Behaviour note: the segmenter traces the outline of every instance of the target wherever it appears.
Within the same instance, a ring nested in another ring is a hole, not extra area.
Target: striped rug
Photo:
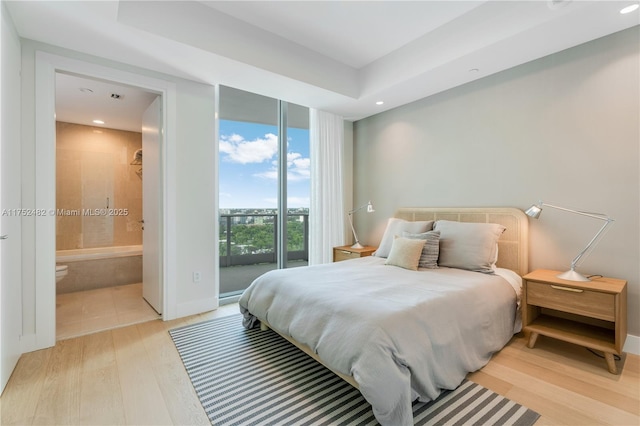
[[[273,331],[245,330],[241,324],[241,315],[233,315],[171,330],[170,333],[200,400],[212,424],[216,426],[227,425],[377,425],[370,406],[358,391]],[[421,425],[532,425],[540,415],[470,381],[465,381],[457,389],[444,393],[434,402],[413,404],[414,424]]]

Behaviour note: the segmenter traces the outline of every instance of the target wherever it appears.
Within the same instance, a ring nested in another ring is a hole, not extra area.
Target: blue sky
[[[220,208],[277,208],[277,126],[225,120],[220,120],[220,139],[219,143],[220,155],[219,167]],[[309,129],[288,128],[288,208],[309,207],[310,164],[309,157]]]

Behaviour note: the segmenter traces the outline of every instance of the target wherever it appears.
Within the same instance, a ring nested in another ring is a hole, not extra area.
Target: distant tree
[[[275,226],[272,222],[262,224],[236,224],[231,226],[231,254],[234,255],[271,252],[275,252],[275,236],[274,232]],[[304,223],[298,220],[289,220],[287,223],[287,251],[300,251],[304,250]],[[227,253],[226,237],[227,239],[227,230],[225,225],[221,225],[219,234],[220,248],[220,255],[224,257]]]

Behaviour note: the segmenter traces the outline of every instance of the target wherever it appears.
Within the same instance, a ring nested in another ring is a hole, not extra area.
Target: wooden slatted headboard
[[[394,217],[410,221],[427,220],[446,220],[463,222],[486,223],[496,223],[507,227],[498,242],[498,257],[497,266],[503,268],[510,269],[522,276],[528,273],[528,218],[521,209],[513,208],[439,208],[417,207],[415,208],[401,208],[395,212]]]

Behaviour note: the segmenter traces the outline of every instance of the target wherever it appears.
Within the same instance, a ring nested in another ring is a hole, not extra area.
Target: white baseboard
[[[629,353],[637,355],[640,355],[640,336],[636,336],[629,334],[628,334],[623,348],[623,352]]]
[[[177,314],[176,318],[179,318],[202,313],[211,311],[217,309],[219,306],[219,298],[206,298],[208,299],[189,301],[191,302],[182,303],[177,305]]]

